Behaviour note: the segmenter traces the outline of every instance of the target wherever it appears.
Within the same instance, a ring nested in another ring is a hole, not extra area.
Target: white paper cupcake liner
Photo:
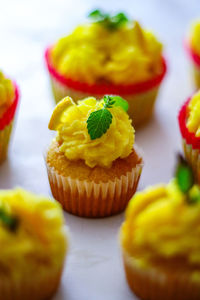
[[[181,271],[175,268],[171,270],[166,270],[160,266],[156,268],[156,265],[143,267],[139,264],[138,260],[128,254],[129,253],[122,248],[124,267],[127,281],[131,290],[141,299],[150,300],[200,300],[200,282],[192,279],[192,272],[188,271]]]
[[[60,281],[62,272],[60,271],[54,274],[50,269],[48,274],[45,276],[38,275],[39,280],[37,278],[37,274],[33,274],[34,278],[28,277],[21,279],[17,279],[15,280],[6,276],[0,275],[0,300],[42,300],[51,299],[56,292],[58,288]]]
[[[64,209],[68,212],[77,216],[94,218],[110,216],[118,213],[124,210],[128,202],[135,192],[137,188],[143,165],[142,163],[138,163],[135,168],[113,181],[103,182],[96,183],[93,181],[74,179],[60,175],[57,171],[46,163],[48,175],[52,193],[55,199],[60,202]]]
[[[185,156],[185,157],[191,166],[195,174],[196,178],[198,182],[199,184],[200,182],[200,150],[196,149],[193,148],[192,145],[188,144],[187,143],[185,139],[182,139],[182,143]]]

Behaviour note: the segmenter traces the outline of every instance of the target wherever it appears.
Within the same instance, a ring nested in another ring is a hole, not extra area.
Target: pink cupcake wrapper
[[[132,84],[126,85],[118,84],[120,85],[108,84],[94,84],[90,85],[86,83],[82,83],[71,79],[66,77],[59,73],[53,65],[51,61],[50,54],[52,48],[51,46],[46,49],[45,54],[45,58],[48,70],[52,77],[59,81],[62,85],[85,93],[89,93],[91,95],[95,94],[96,95],[102,95],[109,94],[122,95],[135,94],[145,92],[160,85],[165,75],[167,70],[167,66],[166,61],[164,57],[162,59],[162,66],[163,66],[161,74],[157,75],[153,78],[143,82]]]
[[[0,130],[2,130],[8,125],[9,125],[12,120],[13,120],[16,110],[19,100],[19,90],[16,84],[13,81],[13,83],[15,87],[15,93],[14,100],[10,106],[8,108],[0,119]]]

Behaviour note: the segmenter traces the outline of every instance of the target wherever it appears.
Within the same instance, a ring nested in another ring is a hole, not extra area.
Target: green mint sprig
[[[102,135],[106,133],[110,126],[112,122],[112,115],[110,111],[108,109],[113,107],[114,106],[119,106],[126,111],[128,110],[128,103],[122,98],[118,96],[114,96],[106,95],[103,99],[104,101],[103,108],[93,112],[90,114],[87,120],[87,127],[88,133],[90,136],[91,140],[94,140],[101,137]]]
[[[178,154],[178,161],[175,174],[179,188],[184,194],[187,194],[194,184],[195,183],[192,169],[185,159],[183,157],[181,154]]]
[[[18,219],[15,217],[7,213],[4,208],[1,207],[0,210],[0,220],[6,228],[8,228],[10,231],[15,232],[17,228],[18,224]]]
[[[178,186],[182,193],[186,195],[187,202],[191,204],[196,204],[194,203],[200,202],[200,187],[197,185],[195,185],[195,179],[192,168],[191,167],[183,157],[180,153],[178,156],[178,161],[175,174]]]
[[[104,26],[108,29],[111,30],[115,30],[122,26],[122,25],[127,23],[129,20],[126,15],[122,12],[118,13],[115,15],[111,15],[102,11],[97,9],[97,10],[92,11],[88,16],[89,18],[93,20],[93,22],[102,24]]]

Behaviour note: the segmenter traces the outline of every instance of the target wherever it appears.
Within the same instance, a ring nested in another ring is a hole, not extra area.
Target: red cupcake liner
[[[179,113],[178,118],[179,126],[182,137],[186,140],[187,144],[188,144],[192,145],[193,149],[200,149],[200,137],[196,137],[194,132],[189,132],[189,131],[186,125],[187,115],[187,108],[189,103],[191,99],[191,96],[184,104],[181,108],[180,112]]]
[[[195,52],[192,48],[189,42],[190,41],[185,41],[184,44],[186,50],[188,54],[196,66],[200,67],[200,55]]]
[[[0,119],[0,130],[2,130],[8,125],[9,125],[12,120],[13,120],[15,113],[19,100],[19,90],[16,84],[14,83],[13,82],[15,89],[15,93],[14,100],[7,110],[5,112]]]
[[[135,94],[145,92],[153,88],[158,86],[162,81],[165,75],[167,70],[167,66],[166,61],[164,57],[162,57],[162,73],[149,80],[143,82],[132,84],[126,85],[102,84],[92,84],[82,83],[71,79],[59,73],[54,67],[51,60],[50,54],[52,47],[48,47],[45,52],[45,58],[48,70],[52,77],[56,78],[59,81],[64,85],[65,85],[75,90],[76,90],[91,94],[96,94],[100,95],[111,94],[122,95]]]

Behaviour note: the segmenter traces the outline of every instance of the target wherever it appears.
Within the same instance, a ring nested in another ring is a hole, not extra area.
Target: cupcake
[[[0,72],[0,163],[5,159],[7,155],[10,137],[11,133],[16,109],[18,102],[18,89],[16,85],[10,79],[6,78],[2,72]]]
[[[120,232],[120,239],[126,276],[128,284],[133,292],[140,298],[146,300],[200,300],[200,242],[199,238],[200,226],[200,186],[194,184],[194,179],[190,168],[181,157],[181,163],[177,169],[176,176],[170,183],[166,185],[162,184],[147,188],[146,190],[137,193],[130,201],[126,211],[125,221],[122,225]]]
[[[134,141],[134,130],[128,115],[125,110],[127,110],[128,106],[127,102],[118,96],[104,96],[103,100],[97,101],[95,97],[91,97],[78,101],[76,105],[71,98],[67,97],[60,101],[54,110],[49,123],[49,129],[57,131],[57,136],[52,142],[46,154],[46,163],[51,190],[54,198],[60,202],[65,210],[72,214],[83,217],[104,217],[116,214],[124,210],[129,200],[136,190],[142,169],[142,159],[133,147]]]
[[[185,156],[185,157],[192,167],[194,171],[196,179],[197,179],[198,183],[200,183],[200,113],[199,115],[200,109],[200,92],[197,92],[188,100],[186,102],[181,108],[178,118],[180,131],[182,138],[182,143]]]
[[[142,28],[138,22],[130,20],[122,13],[111,16],[95,9],[89,16],[91,22],[79,26],[69,35],[60,39],[46,50],[45,57],[51,81],[53,92],[56,102],[60,101],[63,97],[68,96],[72,97],[75,102],[80,99],[90,96],[94,96],[100,100],[105,94],[120,95],[128,101],[129,105],[129,114],[133,121],[134,126],[142,124],[151,117],[154,105],[160,85],[166,72],[166,64],[162,54],[162,45],[156,38],[153,33]]]
[[[0,300],[23,300],[27,299],[32,300],[43,300],[50,299],[57,290],[62,272],[67,245],[66,236],[66,232],[62,210],[58,203],[42,196],[37,196],[19,188],[12,190],[0,190],[0,254]]]
[[[191,61],[193,73],[194,81],[197,88],[200,88],[200,21],[197,21],[192,24],[189,37],[186,42],[186,49],[189,55]]]

